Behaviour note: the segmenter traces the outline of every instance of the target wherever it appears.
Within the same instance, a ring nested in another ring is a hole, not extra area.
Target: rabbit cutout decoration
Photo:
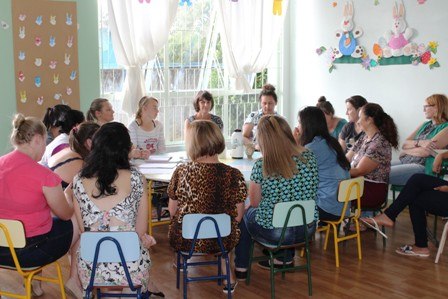
[[[343,19],[341,25],[342,30],[336,30],[336,37],[340,40],[337,48],[333,49],[335,58],[339,58],[343,56],[350,56],[355,58],[359,58],[363,56],[364,51],[363,47],[358,44],[356,39],[361,36],[363,32],[361,28],[355,26],[353,21],[354,9],[352,2],[346,2],[343,9]]]
[[[404,6],[401,2],[398,9],[397,3],[395,3],[393,9],[392,13],[393,17],[392,30],[388,30],[384,35],[384,37],[380,38],[379,43],[382,50],[382,54],[384,58],[396,57],[404,55],[409,56],[415,54],[417,51],[417,46],[415,43],[411,43],[410,40],[414,33],[413,29],[407,27],[404,17],[405,11]]]

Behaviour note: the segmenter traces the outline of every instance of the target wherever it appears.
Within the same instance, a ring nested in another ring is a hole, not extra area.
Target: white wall
[[[425,98],[434,93],[448,93],[448,12],[448,0],[430,0],[420,6],[416,0],[404,0],[408,27],[415,29],[417,33],[411,40],[426,44],[430,41],[436,41],[440,44],[436,56],[442,67],[430,70],[428,65],[421,64],[417,66],[405,65],[379,66],[368,71],[363,69],[360,64],[336,64],[337,69],[330,74],[324,54],[319,57],[315,52],[316,48],[323,46],[327,48],[337,46],[338,41],[334,35],[335,31],[340,28],[344,1],[333,1],[339,4],[334,8],[329,0],[301,0],[299,1],[290,1],[289,14],[285,39],[289,41],[289,77],[286,94],[291,98],[284,98],[285,104],[284,111],[288,112],[286,116],[291,124],[295,124],[298,110],[304,106],[315,105],[319,96],[325,95],[335,108],[337,116],[345,117],[345,99],[354,94],[363,95],[368,101],[379,103],[394,119],[399,129],[401,142],[424,120],[422,106]],[[382,0],[376,7],[373,0],[354,0],[354,23],[364,29],[364,33],[358,40],[367,50],[371,57],[374,57],[372,49],[373,45],[392,25],[392,1]]]

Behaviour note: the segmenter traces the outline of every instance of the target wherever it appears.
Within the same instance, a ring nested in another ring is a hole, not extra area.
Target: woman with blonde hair
[[[65,198],[61,185],[61,179],[49,169],[37,163],[41,158],[45,150],[47,134],[46,128],[41,121],[33,117],[25,117],[21,114],[17,114],[13,121],[13,130],[11,136],[11,142],[16,149],[0,158],[0,218],[18,220],[22,222],[24,226],[26,241],[25,247],[16,250],[17,256],[21,266],[25,268],[38,267],[54,262],[66,254],[73,242],[73,225],[70,219],[73,213],[73,208]],[[14,262],[7,247],[0,247],[0,260],[2,265],[14,267]],[[34,295],[39,296],[43,294],[39,281],[33,280],[32,285]]]
[[[423,108],[424,113],[427,121],[422,124],[408,136],[402,146],[402,150],[399,156],[399,161],[394,161],[392,164],[389,183],[397,185],[405,185],[407,181],[413,174],[420,173],[431,173],[432,164],[434,159],[431,154],[436,149],[445,149],[448,145],[448,98],[442,94],[433,94],[426,99]]]
[[[276,245],[281,234],[282,228],[274,228],[272,224],[273,210],[275,204],[280,202],[317,200],[318,171],[316,158],[314,154],[295,142],[292,131],[285,119],[279,116],[272,115],[262,117],[258,123],[257,137],[263,157],[256,161],[252,170],[249,191],[250,205],[247,210],[240,226],[241,232],[241,239],[235,250],[236,255],[235,262],[235,270],[237,279],[245,279],[247,269],[249,265],[249,252],[251,237],[263,243]],[[300,226],[287,228],[283,245],[292,244],[304,241],[306,229],[310,235],[315,232],[315,224],[311,226]],[[284,254],[284,261],[287,265],[293,263],[294,250],[287,250]],[[261,261],[258,266],[267,269],[271,265],[266,261]],[[317,223],[318,217],[317,207],[313,218]],[[283,265],[283,261],[276,260],[276,266],[280,267],[277,263]]]
[[[178,166],[173,175],[168,188],[169,202],[168,208],[172,219],[169,231],[169,237],[170,245],[177,251],[189,251],[191,247],[191,240],[182,239],[182,223],[184,215],[193,213],[214,214],[225,213],[231,216],[231,234],[223,239],[224,246],[229,252],[235,247],[239,240],[240,232],[238,226],[244,212],[244,203],[247,193],[244,177],[240,171],[219,161],[218,156],[225,148],[225,141],[221,131],[214,122],[202,120],[204,121],[192,121],[187,131],[186,148],[188,156],[192,161]],[[215,240],[203,240],[196,244],[196,248],[202,252],[217,253],[220,249]],[[231,272],[231,287],[229,291],[226,285],[223,290],[225,293],[234,291],[236,283]]]
[[[135,117],[135,120],[130,123],[128,127],[132,143],[134,148],[131,154],[132,158],[148,159],[151,154],[157,154],[165,151],[165,143],[163,126],[161,122],[156,119],[159,112],[159,101],[153,97],[144,96],[140,100],[138,106],[139,107]]]
[[[86,119],[89,121],[93,121],[99,124],[100,126],[106,123],[110,122],[114,120],[114,111],[112,106],[108,100],[104,98],[98,98],[94,100],[93,100],[91,104],[89,109],[86,114]]]

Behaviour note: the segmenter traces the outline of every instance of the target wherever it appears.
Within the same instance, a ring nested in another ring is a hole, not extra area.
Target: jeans
[[[424,165],[416,164],[403,164],[399,161],[395,161],[391,163],[391,169],[389,179],[389,184],[398,185],[402,185],[404,186],[411,176],[417,173],[425,173],[425,167]]]
[[[257,209],[252,207],[250,207],[246,212],[240,224],[241,235],[240,236],[240,241],[235,248],[235,268],[248,268],[249,264],[250,251],[250,246],[252,238],[259,242],[275,245],[277,244],[281,236],[282,228],[267,229],[261,226],[255,221],[255,217]],[[283,244],[285,245],[303,242],[305,239],[305,228],[310,236],[315,233],[316,225],[314,221],[313,224],[308,226],[298,226],[287,228],[284,238]],[[279,251],[284,253],[284,262],[291,262],[294,256],[294,249],[292,249]]]
[[[21,267],[36,267],[46,265],[55,261],[67,253],[71,245],[73,234],[73,225],[71,220],[65,221],[53,217],[53,225],[49,233],[28,238],[26,238],[26,244],[24,248],[16,248],[16,253]],[[0,260],[2,265],[15,266],[8,247],[0,247]]]
[[[434,188],[439,186],[448,185],[448,182],[435,177],[423,174],[414,174],[409,180],[395,201],[384,212],[389,218],[395,222],[397,216],[408,206],[415,239],[415,245],[418,247],[428,247],[427,235],[426,226],[427,228],[426,216],[426,212],[440,216],[448,216],[448,193],[434,190]]]

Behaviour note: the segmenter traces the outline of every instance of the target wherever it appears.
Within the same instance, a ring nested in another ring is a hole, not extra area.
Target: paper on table
[[[138,165],[138,166],[141,170],[143,168],[158,169],[162,168],[165,169],[172,169],[176,167],[176,164],[174,163],[143,163]]]
[[[171,156],[159,155],[150,155],[148,159],[145,161],[150,162],[167,162],[171,160],[172,158]]]
[[[148,174],[166,174],[168,175],[173,173],[173,169],[159,168],[139,168],[140,172],[145,175]]]

